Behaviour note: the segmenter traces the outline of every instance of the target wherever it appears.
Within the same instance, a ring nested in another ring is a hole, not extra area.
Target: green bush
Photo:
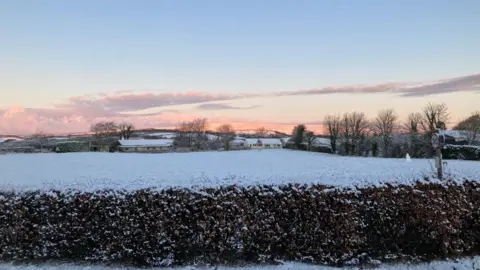
[[[60,153],[79,152],[85,152],[90,150],[89,147],[89,143],[87,142],[65,142],[63,143],[58,143],[55,147],[55,152]]]

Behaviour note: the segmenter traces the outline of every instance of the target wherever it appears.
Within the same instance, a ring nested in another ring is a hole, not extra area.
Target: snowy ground
[[[414,179],[419,179],[426,175],[431,175],[434,167],[432,160],[420,159],[408,162],[404,159],[392,159],[336,156],[327,154],[296,151],[283,149],[275,150],[258,150],[218,152],[151,154],[103,153],[37,154],[0,155],[0,189],[15,189],[76,188],[86,190],[106,188],[117,188],[134,189],[150,187],[207,187],[232,184],[243,185],[261,184],[314,183],[341,186],[375,184],[386,182],[395,183],[409,183]],[[446,174],[454,174],[458,178],[472,178],[479,179],[480,171],[480,163],[472,161],[447,161],[445,168]]]
[[[436,262],[426,263],[415,265],[401,265],[381,266],[373,269],[382,270],[451,270],[453,269],[458,270],[476,270],[480,269],[480,257],[474,257],[476,258],[464,259],[456,261]],[[147,269],[170,270],[324,270],[347,269],[353,270],[356,269],[360,269],[358,267],[346,268],[338,268],[318,266],[296,263],[284,263],[283,265],[275,266],[262,266],[240,267],[211,267],[207,268],[199,267],[160,268],[147,268]],[[113,268],[94,266],[57,265],[31,266],[15,266],[8,264],[0,264],[0,270],[61,270],[65,269],[78,270],[102,270],[125,269],[136,269],[134,268]]]

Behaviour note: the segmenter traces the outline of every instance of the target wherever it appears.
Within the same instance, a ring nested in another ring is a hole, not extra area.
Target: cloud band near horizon
[[[388,83],[373,85],[329,87],[309,90],[288,91],[258,94],[246,93],[231,94],[223,93],[188,92],[184,93],[166,93],[162,92],[138,93],[131,91],[120,91],[109,94],[88,95],[69,98],[65,103],[57,104],[51,108],[24,108],[18,104],[0,111],[0,134],[26,134],[34,132],[38,128],[42,128],[49,132],[60,133],[87,131],[91,123],[104,120],[127,121],[134,123],[138,127],[172,127],[182,121],[187,121],[198,116],[198,114],[168,109],[168,107],[184,105],[196,105],[196,111],[250,110],[261,107],[263,105],[255,105],[242,107],[230,105],[224,102],[244,99],[259,98],[269,98],[293,96],[325,95],[332,94],[392,93],[404,97],[417,97],[456,92],[480,92],[480,73],[461,77],[420,83]],[[242,123],[253,126],[257,125],[261,122],[241,118],[235,119],[226,119],[219,117],[214,117],[213,122],[234,120],[238,123]],[[141,113],[142,110],[146,110],[158,107],[160,111],[153,113]],[[273,125],[282,125],[282,123],[269,123]]]

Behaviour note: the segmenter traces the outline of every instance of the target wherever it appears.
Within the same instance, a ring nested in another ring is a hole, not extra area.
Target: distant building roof
[[[160,136],[165,138],[172,139],[176,137],[176,133],[170,132],[157,132],[153,133],[146,133],[143,135],[152,136]]]
[[[241,145],[245,144],[245,140],[239,139],[235,139],[229,142],[231,143],[229,144],[234,145]]]
[[[249,138],[244,140],[249,144],[257,144],[258,140],[259,141],[263,144],[282,144],[281,140],[280,139],[272,138]]]
[[[458,130],[445,130],[441,132],[444,134],[444,135],[452,137],[458,140],[459,139],[463,139],[467,140],[468,138],[468,131]]]
[[[171,139],[139,139],[135,140],[119,140],[118,143],[119,141],[121,147],[165,147],[172,146],[173,144],[173,140]]]

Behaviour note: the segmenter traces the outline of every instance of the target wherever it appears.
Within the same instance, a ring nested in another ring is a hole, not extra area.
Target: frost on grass
[[[429,160],[358,158],[282,150],[207,153],[169,154],[156,155],[92,153],[0,156],[0,240],[0,259],[18,261],[67,261],[105,263],[159,267],[214,264],[275,263],[280,260],[332,265],[376,265],[380,262],[407,260],[411,262],[480,253],[480,186],[478,182],[480,173],[478,162],[448,161],[444,169],[449,181],[441,182],[432,178],[432,166]]]
[[[433,162],[427,159],[412,159],[412,162],[407,162],[403,159],[389,159],[354,157],[344,157],[319,153],[271,149],[273,150],[188,153],[170,153],[154,155],[149,154],[99,153],[45,154],[40,155],[32,154],[6,155],[0,157],[0,169],[2,173],[0,180],[0,189],[32,190],[43,189],[73,189],[91,191],[109,188],[133,190],[155,187],[161,189],[173,187],[197,188],[235,185],[242,186],[263,185],[283,185],[291,183],[304,184],[318,184],[343,187],[377,185],[387,182],[401,184],[411,183],[426,176],[430,177],[434,171]],[[445,173],[459,179],[477,179],[480,174],[479,162],[448,160]]]

